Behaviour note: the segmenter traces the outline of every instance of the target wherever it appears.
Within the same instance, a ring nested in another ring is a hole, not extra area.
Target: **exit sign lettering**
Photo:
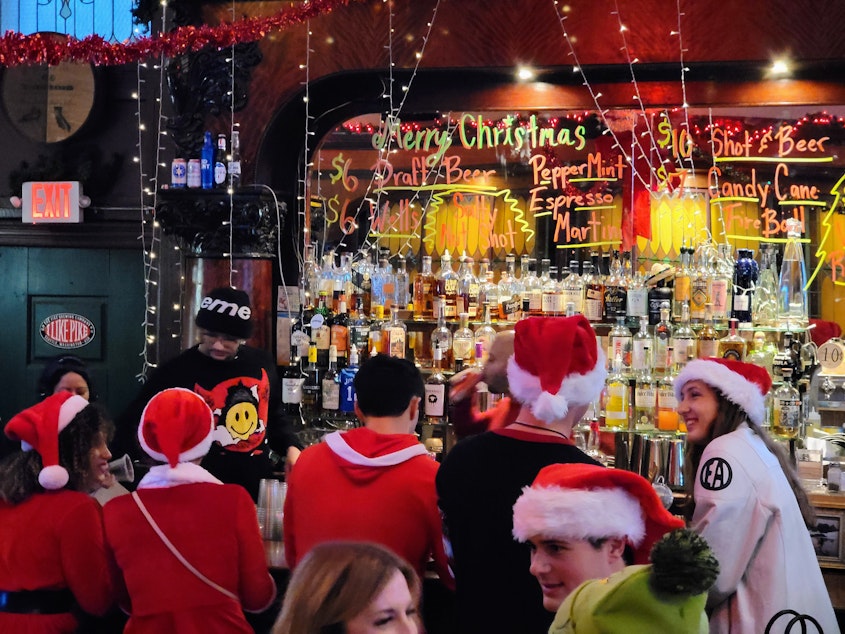
[[[39,224],[64,223],[82,223],[82,215],[79,203],[79,181],[64,181],[62,182],[27,182],[23,184],[22,199],[22,219],[24,223]]]

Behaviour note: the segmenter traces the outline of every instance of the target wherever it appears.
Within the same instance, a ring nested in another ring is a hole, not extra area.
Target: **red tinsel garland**
[[[285,9],[271,17],[247,18],[234,22],[227,22],[214,26],[205,25],[180,27],[169,32],[136,39],[124,44],[107,42],[100,36],[94,35],[81,39],[57,37],[53,34],[39,33],[29,35],[8,31],[0,39],[0,66],[8,67],[27,64],[41,64],[56,65],[63,61],[86,62],[99,66],[117,65],[136,62],[159,56],[173,57],[189,51],[196,51],[208,46],[224,48],[238,44],[260,40],[272,31],[280,31],[332,11],[337,8],[358,0],[312,0],[307,3]]]

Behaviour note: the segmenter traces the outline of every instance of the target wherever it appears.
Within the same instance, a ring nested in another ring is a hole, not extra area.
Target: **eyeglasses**
[[[211,342],[217,340],[221,341],[225,343],[240,343],[241,339],[240,338],[222,333],[213,332],[209,331],[201,330],[200,332],[200,336],[205,339]]]

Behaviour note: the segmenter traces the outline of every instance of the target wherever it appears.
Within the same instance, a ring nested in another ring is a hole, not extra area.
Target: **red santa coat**
[[[411,564],[422,576],[431,556],[442,581],[451,588],[453,583],[444,548],[435,485],[435,478],[438,466],[414,436],[409,434],[379,434],[365,427],[328,435],[323,442],[304,450],[290,475],[284,510],[284,540],[286,559],[292,570],[313,546],[325,542],[338,540],[374,542],[388,547]]]
[[[82,609],[92,614],[103,615],[114,602],[114,593],[104,541],[102,516],[99,503],[83,493],[63,489],[58,491],[35,494],[23,503],[13,506],[0,501],[0,589],[5,591],[69,589]],[[50,615],[26,615],[0,612],[0,631],[18,634],[62,634],[76,631],[77,619],[70,613]]]
[[[203,582],[180,563],[154,532],[130,495],[116,498],[104,507],[107,540],[123,578],[132,610],[124,633],[186,634],[253,633],[241,611],[260,611],[269,607],[275,597],[275,585],[268,571],[255,508],[249,496],[242,487],[211,482],[198,482],[158,488],[146,488],[141,482],[138,493],[145,506],[162,531],[187,560],[204,575],[240,598],[239,604]]]

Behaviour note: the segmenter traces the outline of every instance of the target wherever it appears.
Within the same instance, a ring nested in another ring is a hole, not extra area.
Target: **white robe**
[[[720,572],[716,583],[709,593],[710,631],[715,634],[781,634],[788,631],[815,633],[816,629],[806,616],[816,620],[825,634],[838,633],[839,629],[811,540],[792,490],[776,458],[744,423],[735,431],[715,439],[705,448],[695,481],[695,510],[691,527],[706,539],[719,560]],[[787,624],[797,616],[797,620],[789,630]],[[800,620],[806,621],[807,630],[802,630]]]

